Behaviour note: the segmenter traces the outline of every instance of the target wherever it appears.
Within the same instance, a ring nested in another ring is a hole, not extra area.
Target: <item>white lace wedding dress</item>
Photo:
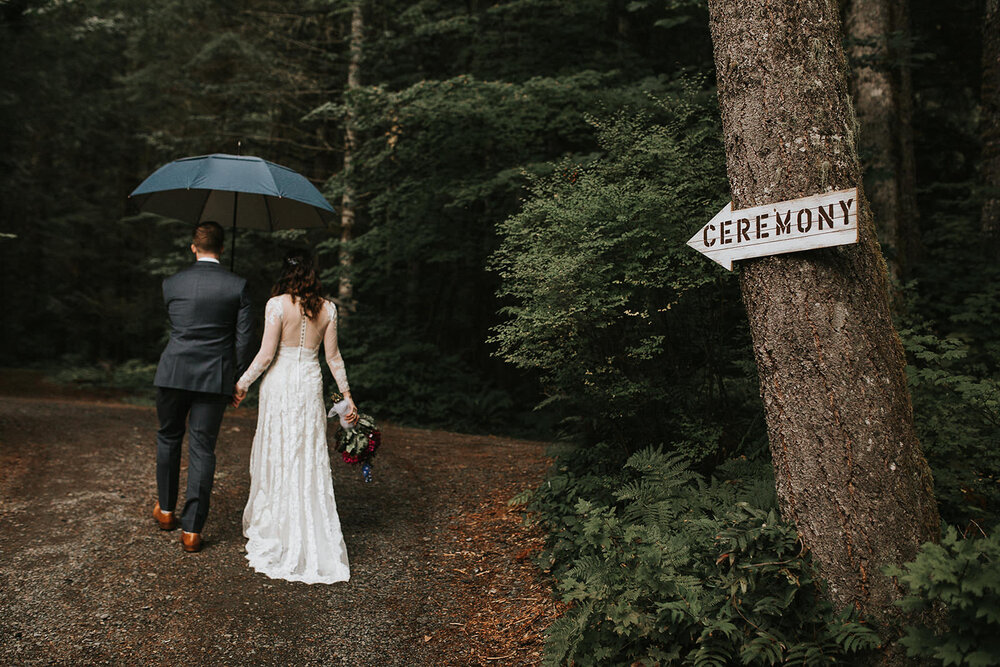
[[[243,516],[243,532],[247,540],[247,559],[254,570],[276,579],[314,583],[347,582],[351,573],[335,501],[326,436],[326,416],[318,349],[322,339],[326,358],[341,393],[349,390],[345,369],[337,344],[337,309],[329,300],[313,319],[304,317],[301,307],[287,294],[269,299],[265,311],[265,331],[260,351],[237,385],[245,389],[266,370],[260,389],[258,425],[253,442],[250,465],[251,481],[249,497]]]

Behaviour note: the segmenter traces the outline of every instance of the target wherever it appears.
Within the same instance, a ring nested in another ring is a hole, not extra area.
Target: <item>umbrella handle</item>
[[[234,191],[234,202],[232,224],[232,236],[231,259],[231,271],[234,271],[235,259],[235,253],[237,233],[237,219],[238,199],[239,193]]]
[[[231,271],[234,271],[235,259],[235,252],[237,232],[237,224],[238,192],[234,192],[234,205],[233,214],[232,237],[231,262]],[[238,138],[237,143],[237,156],[241,156],[242,140]]]

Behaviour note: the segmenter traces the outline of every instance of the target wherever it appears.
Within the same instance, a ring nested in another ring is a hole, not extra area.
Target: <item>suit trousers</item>
[[[196,392],[173,388],[157,387],[157,410],[160,426],[157,436],[157,479],[159,504],[163,511],[174,511],[178,495],[182,439],[185,432],[185,423],[188,422],[189,448],[186,500],[180,519],[182,529],[188,532],[200,533],[208,515],[216,461],[214,450],[226,405],[231,399],[230,395]]]

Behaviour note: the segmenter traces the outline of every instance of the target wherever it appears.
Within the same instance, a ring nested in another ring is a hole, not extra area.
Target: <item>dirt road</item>
[[[217,475],[202,553],[183,554],[176,533],[157,531],[149,513],[155,498],[154,459],[155,412],[151,409],[66,395],[26,397],[0,394],[0,665],[160,664],[165,665],[517,665],[538,664],[541,651],[540,634],[557,613],[542,576],[529,557],[540,545],[540,537],[522,526],[519,514],[505,505],[510,496],[542,479],[547,462],[539,443],[386,426],[374,483],[366,486],[356,468],[333,461],[334,485],[352,568],[351,582],[326,586],[272,580],[246,567],[240,521],[248,487],[249,456],[256,415],[249,410],[228,411],[217,448]]]

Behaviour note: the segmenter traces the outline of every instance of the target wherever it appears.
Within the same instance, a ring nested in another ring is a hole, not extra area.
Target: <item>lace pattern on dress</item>
[[[327,418],[323,398],[323,383],[319,360],[314,349],[291,346],[280,347],[261,383],[257,425],[250,457],[251,482],[243,519],[243,534],[247,537],[246,557],[252,569],[271,578],[302,582],[327,584],[350,580],[350,565],[335,499],[326,435]],[[301,336],[301,323],[297,328],[293,313],[288,313],[285,323],[294,331],[287,331],[286,336]]]
[[[242,390],[246,390],[269,368],[281,342],[283,324],[291,325],[295,321],[293,313],[285,317],[283,306],[284,296],[276,296],[268,301],[265,310],[265,330],[260,350],[236,385]],[[325,300],[323,310],[328,318],[324,332],[317,321],[317,327],[323,335],[322,342],[325,349],[326,360],[340,392],[345,393],[350,391],[344,362],[339,349],[337,335],[338,314],[335,304]],[[297,359],[301,358],[302,350],[306,343],[307,320],[300,312],[301,322],[298,344]],[[311,351],[318,349],[318,344],[316,348],[307,348]]]
[[[340,392],[344,394],[350,391],[344,362],[338,346],[337,335],[337,329],[338,319],[336,305],[329,301],[325,301],[324,306],[329,317],[329,321],[324,341],[327,363]]]
[[[265,354],[266,342],[264,342],[261,350],[255,357],[248,368],[237,382],[237,387],[246,391],[270,365],[274,354],[269,355]],[[277,330],[279,337],[283,310],[280,297],[272,297],[267,303],[265,309],[265,339],[269,332]]]
[[[282,308],[280,297],[273,297],[268,300],[265,309],[265,323],[274,325],[280,323],[282,316],[283,309]]]

